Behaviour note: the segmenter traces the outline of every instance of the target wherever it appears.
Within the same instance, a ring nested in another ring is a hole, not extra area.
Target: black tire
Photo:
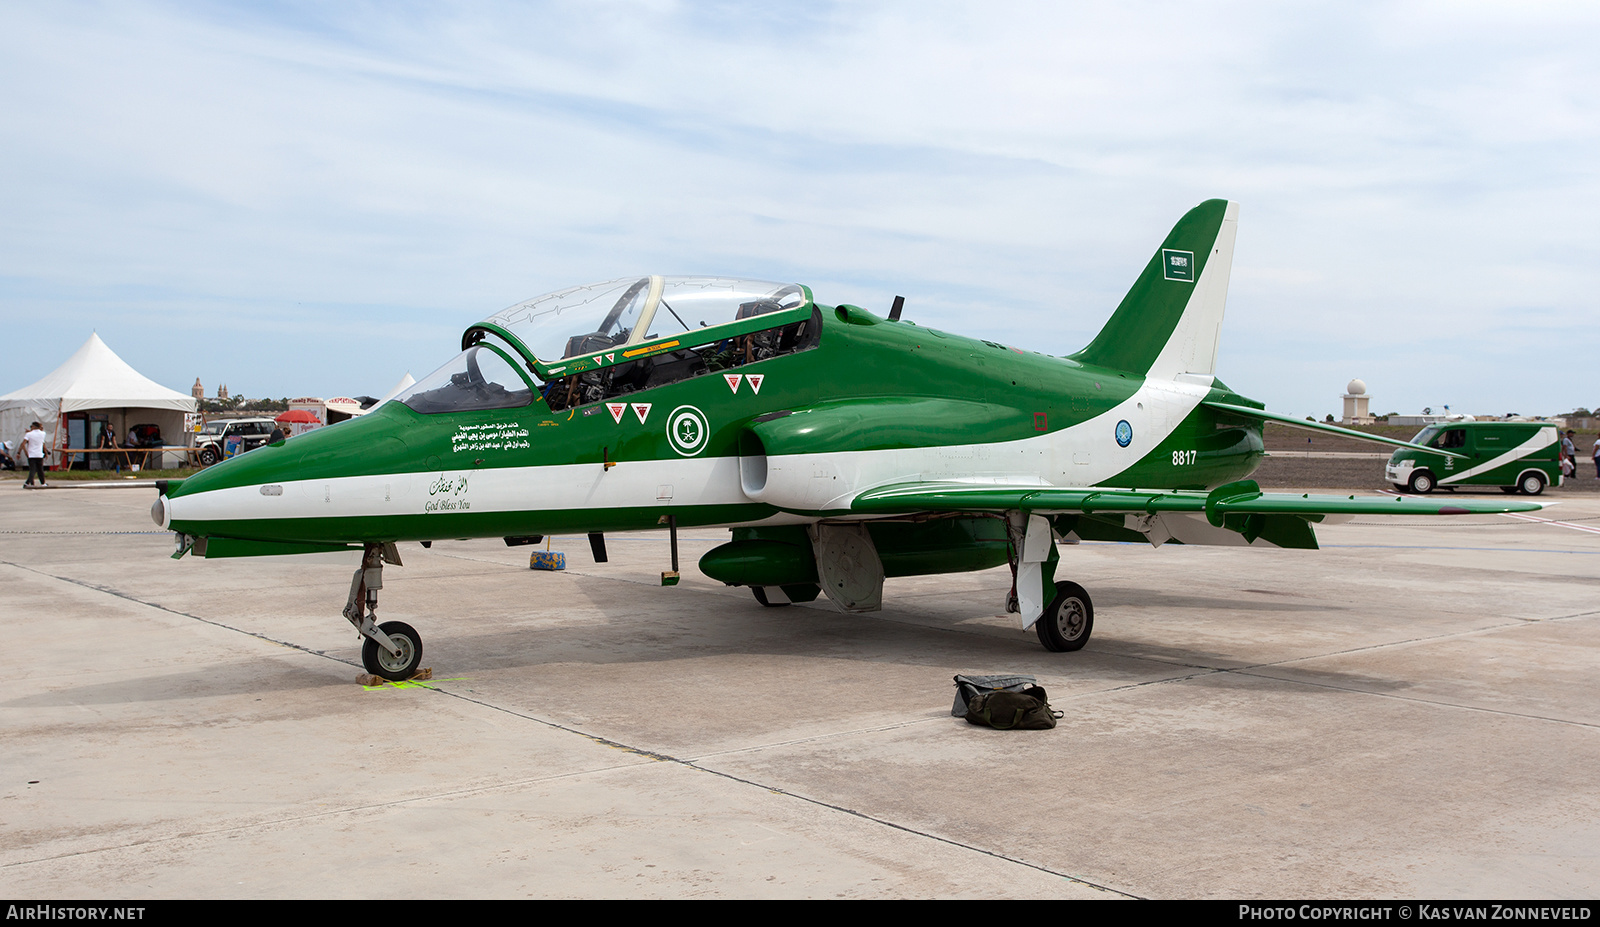
[[[218,462],[219,458],[217,450],[212,446],[207,446],[199,452],[199,459],[202,466],[209,466]]]
[[[370,638],[364,638],[362,653],[363,664],[369,673],[393,681],[404,681],[415,675],[422,657],[422,642],[419,634],[408,624],[396,621],[381,623],[378,627],[400,647],[401,652],[398,656],[390,654]]]
[[[1522,493],[1530,495],[1538,495],[1542,493],[1546,485],[1545,479],[1542,473],[1532,472],[1519,479],[1519,488]]]
[[[754,597],[762,606],[771,608],[774,607],[785,607],[791,605],[791,602],[772,602],[768,600],[763,587],[759,586],[751,586],[751,590]]]
[[[1082,649],[1091,637],[1093,625],[1093,604],[1087,592],[1078,584],[1066,581],[1056,582],[1056,594],[1035,625],[1037,636],[1044,647],[1051,652],[1070,652]]]
[[[1432,492],[1436,485],[1435,479],[1432,473],[1426,470],[1418,470],[1413,472],[1407,484],[1408,491],[1414,494],[1427,494]]]

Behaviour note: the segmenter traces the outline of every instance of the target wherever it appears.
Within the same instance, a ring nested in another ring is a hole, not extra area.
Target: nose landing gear
[[[370,543],[365,546],[362,564],[354,573],[349,597],[343,613],[364,639],[362,650],[363,663],[368,673],[393,681],[403,681],[415,675],[420,664],[422,653],[422,642],[419,634],[408,624],[396,621],[379,624],[376,615],[377,593],[382,587],[382,567],[384,562],[402,566],[396,545],[392,543]]]

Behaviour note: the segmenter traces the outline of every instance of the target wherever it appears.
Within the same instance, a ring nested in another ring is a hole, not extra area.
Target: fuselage
[[[880,609],[886,578],[1011,567],[1005,608],[1055,653],[1081,649],[1091,636],[1095,611],[1086,589],[1055,577],[1059,540],[1198,544],[1308,550],[1318,547],[1313,525],[1356,515],[1526,511],[1528,503],[1433,505],[1406,499],[1269,494],[1248,478],[1263,455],[1264,421],[1344,431],[1274,415],[1214,378],[1237,222],[1237,204],[1211,199],[1188,211],[1170,231],[1098,334],[1078,353],[1060,358],[899,321],[900,300],[887,320],[850,305],[820,306],[804,285],[728,277],[639,275],[568,288],[519,302],[465,329],[460,354],[366,416],[266,446],[163,488],[151,514],[179,534],[176,556],[237,557],[351,550],[361,554],[343,613],[363,638],[363,666],[385,679],[408,680],[421,664],[421,637],[406,623],[377,621],[383,565],[401,563],[398,541],[588,533],[595,559],[605,560],[604,532],[666,527],[672,540],[663,586],[679,581],[677,527],[727,526],[732,538],[699,557],[700,572],[774,607],[826,597],[848,613]]]
[[[815,306],[809,343],[773,357],[733,358],[728,366],[567,406],[553,384],[530,377],[530,400],[518,407],[422,412],[395,400],[369,414],[222,462],[170,488],[163,504],[166,527],[191,536],[311,543],[356,543],[650,529],[672,514],[680,526],[779,524],[849,516],[849,500],[866,489],[902,481],[945,480],[1012,485],[1203,490],[1249,476],[1262,456],[1260,424],[1199,405],[1208,398],[1253,405],[1206,376],[1153,379],[874,316],[858,308]]]

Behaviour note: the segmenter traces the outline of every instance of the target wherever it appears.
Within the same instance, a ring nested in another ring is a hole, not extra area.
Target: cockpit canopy
[[[630,277],[566,289],[520,302],[492,316],[470,329],[466,341],[471,343],[474,331],[493,331],[520,343],[542,366],[568,359],[636,345],[656,339],[679,336],[769,313],[806,307],[811,295],[800,285],[724,277],[656,276]]]
[[[732,278],[651,275],[630,277],[566,289],[518,303],[468,328],[462,338],[462,353],[394,399],[424,414],[522,407],[541,395],[554,411],[655,387],[816,346],[820,332],[810,291],[801,285]]]

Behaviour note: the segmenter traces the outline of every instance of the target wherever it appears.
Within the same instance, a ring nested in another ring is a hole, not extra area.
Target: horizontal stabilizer
[[[1292,427],[1333,434],[1365,441],[1412,449],[1424,450],[1433,454],[1460,459],[1466,459],[1466,455],[1397,439],[1374,435],[1346,428],[1268,412],[1261,409],[1208,400],[1201,405],[1218,410],[1263,421],[1270,421]]]

